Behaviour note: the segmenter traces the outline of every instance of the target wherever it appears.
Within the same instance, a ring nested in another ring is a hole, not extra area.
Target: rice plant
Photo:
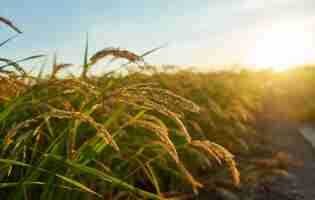
[[[164,193],[171,189],[165,181],[183,180],[183,185],[189,186],[196,192],[204,185],[188,169],[181,155],[183,151],[190,151],[199,149],[207,154],[202,157],[220,164],[225,163],[229,170],[235,187],[239,185],[239,174],[232,154],[220,145],[204,140],[196,140],[189,133],[183,121],[184,117],[187,113],[199,113],[199,105],[153,83],[126,84],[123,80],[111,77],[89,78],[87,74],[89,68],[100,59],[110,55],[117,59],[124,58],[133,62],[141,60],[140,56],[126,50],[114,49],[105,49],[88,58],[88,44],[81,77],[74,77],[58,78],[58,72],[71,64],[58,63],[55,56],[51,75],[47,78],[31,76],[19,64],[24,61],[41,57],[41,55],[34,56],[16,61],[1,59],[5,64],[1,66],[1,85],[0,124],[1,130],[0,159],[1,165],[0,180],[1,198],[14,199],[96,199],[100,198],[125,199],[164,199],[168,198]],[[17,32],[22,33],[8,20],[0,18],[2,22]],[[172,121],[175,125],[169,126],[167,121]],[[9,71],[4,70],[12,65],[13,69]]]
[[[82,66],[63,62],[54,55],[51,74],[34,76],[23,68],[23,62],[43,57],[45,55],[36,55],[14,61],[6,58],[0,58],[0,199],[7,199],[178,199],[192,197],[186,192],[197,194],[200,189],[226,188],[234,191],[246,184],[255,184],[270,175],[286,175],[285,166],[291,158],[265,149],[261,137],[255,130],[255,123],[266,113],[264,106],[271,98],[267,80],[271,81],[274,86],[273,96],[280,101],[275,101],[273,107],[278,107],[278,103],[292,94],[287,83],[286,75],[276,75],[272,73],[242,71],[238,72],[222,72],[198,73],[169,67],[169,71],[164,71],[148,64],[143,60],[145,56],[161,48],[155,48],[143,54],[139,54],[123,49],[109,47],[89,56],[89,44],[87,39]],[[122,66],[136,65],[138,70],[125,73],[111,72],[104,75],[90,76],[88,72],[96,64],[108,58],[111,63],[118,59],[127,60],[127,64]],[[283,104],[289,116],[305,120],[311,118],[311,112],[297,112],[296,107],[299,98],[292,98],[288,104]],[[69,67],[80,69],[82,73],[78,76],[60,76],[60,72]],[[10,21],[0,16],[0,22],[19,34],[23,33]],[[300,93],[303,97],[312,95],[309,87]],[[297,80],[306,81],[304,70]],[[0,43],[1,48],[17,35]],[[276,92],[276,86],[287,93]]]

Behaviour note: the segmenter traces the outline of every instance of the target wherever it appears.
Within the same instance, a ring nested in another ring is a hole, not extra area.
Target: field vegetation
[[[161,67],[150,66],[144,62],[144,56],[158,49],[139,55],[127,50],[112,48],[106,48],[89,57],[87,43],[83,65],[76,65],[60,62],[55,55],[50,75],[40,72],[35,76],[23,69],[23,62],[44,57],[37,55],[15,61],[5,58],[0,58],[0,191],[1,199],[167,199],[188,199],[204,190],[209,191],[216,190],[222,193],[230,192],[240,195],[247,188],[265,181],[275,176],[287,176],[286,166],[297,164],[284,152],[279,152],[266,147],[267,140],[254,127],[263,120],[272,120],[280,118],[301,122],[315,120],[315,103],[306,100],[315,97],[314,67],[299,68],[280,73],[269,70],[254,72],[246,70],[200,73],[169,66]],[[89,75],[89,70],[97,63],[107,58],[127,60],[128,64],[113,72],[95,76]],[[69,67],[82,71],[80,75],[61,76],[59,72]],[[11,21],[0,17],[1,22],[20,34],[21,32]],[[0,44],[1,49],[9,42],[12,38]],[[128,70],[129,63],[138,67]]]

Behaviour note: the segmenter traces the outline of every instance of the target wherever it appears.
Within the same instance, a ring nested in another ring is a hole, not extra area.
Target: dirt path
[[[299,131],[303,127],[299,124],[285,121],[272,121],[259,124],[258,131],[262,133],[270,140],[266,145],[270,145],[270,149],[277,151],[287,152],[293,156],[295,160],[303,161],[304,165],[301,167],[290,167],[288,170],[290,174],[290,178],[286,177],[281,177],[277,178],[273,181],[254,189],[255,197],[245,199],[248,200],[315,200],[315,150],[311,144],[307,141]],[[228,198],[217,197],[214,193],[205,192],[205,193],[193,199],[200,200],[212,199],[219,200],[227,199],[232,200],[245,200],[232,196]]]
[[[299,193],[303,195],[305,200],[315,200],[315,153],[314,149],[310,143],[301,135],[298,129],[302,127],[298,124],[286,122],[269,122],[264,128],[264,132],[268,135],[272,144],[276,148],[282,151],[286,151],[304,162],[304,166],[300,168],[292,168],[288,170],[294,176],[292,184],[288,181],[279,181],[276,187],[283,190],[288,190],[288,192]]]

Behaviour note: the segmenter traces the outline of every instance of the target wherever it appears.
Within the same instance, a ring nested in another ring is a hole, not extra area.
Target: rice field
[[[0,59],[0,199],[7,199],[158,199],[189,199],[198,198],[199,191],[209,191],[218,189],[239,195],[240,191],[247,192],[243,189],[271,179],[276,176],[287,176],[286,167],[295,163],[285,152],[279,152],[265,147],[266,139],[254,128],[263,120],[276,120],[280,118],[301,122],[315,120],[315,104],[308,100],[315,96],[313,79],[315,71],[311,66],[294,69],[281,73],[277,73],[270,70],[255,72],[244,70],[200,73],[169,66],[161,68],[148,65],[143,58],[158,48],[141,55],[123,49],[113,48],[106,48],[89,57],[87,43],[83,65],[75,65],[58,61],[56,55],[53,61],[50,74],[30,74],[23,66],[23,62],[40,58],[44,55],[37,55],[15,61],[5,58]],[[103,59],[111,59],[110,62],[120,59],[127,60],[128,65],[122,66],[116,71],[96,76],[89,75],[89,70]],[[81,74],[77,76],[60,76],[61,71],[69,67],[80,69]],[[10,21],[0,16],[0,21],[19,34],[23,33]],[[10,39],[0,44],[1,49],[10,41]],[[131,70],[127,68],[130,64],[136,67]]]

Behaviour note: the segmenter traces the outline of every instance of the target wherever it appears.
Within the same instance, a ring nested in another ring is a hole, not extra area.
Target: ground
[[[264,124],[264,131],[270,139],[271,144],[277,149],[281,151],[285,151],[293,155],[296,159],[304,161],[304,166],[298,168],[294,167],[289,168],[289,172],[293,176],[291,180],[283,180],[279,179],[273,184],[274,188],[273,189],[288,195],[292,199],[298,199],[297,197],[301,197],[300,199],[311,200],[315,199],[315,153],[314,149],[310,143],[305,139],[299,131],[302,127],[302,124],[286,121],[275,121]]]
[[[303,136],[299,131],[302,127],[302,124],[292,122],[283,120],[285,121],[270,121],[262,123],[257,128],[259,132],[263,133],[263,135],[267,137],[270,148],[276,151],[287,152],[293,156],[297,161],[302,161],[303,165],[299,167],[289,167],[288,169],[290,176],[288,177],[279,177],[270,182],[246,189],[243,189],[246,195],[240,198],[232,194],[219,194],[216,192],[201,192],[200,196],[195,198],[197,200],[204,200],[208,199],[217,200],[288,200],[315,200],[315,151],[313,147]]]

